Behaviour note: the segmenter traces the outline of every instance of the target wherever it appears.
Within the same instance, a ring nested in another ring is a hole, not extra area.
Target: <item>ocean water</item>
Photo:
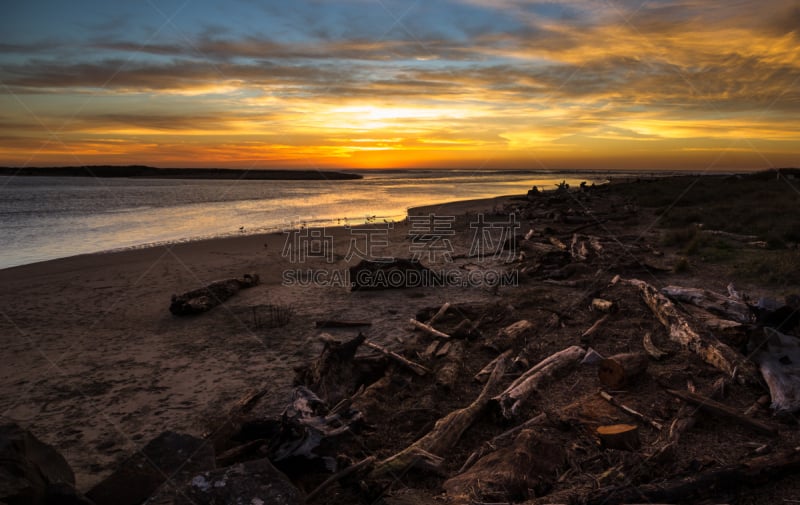
[[[0,177],[0,269],[74,255],[217,237],[273,231],[304,225],[362,224],[368,218],[378,222],[404,220],[408,208],[451,201],[524,193],[534,184],[548,190],[564,179],[575,186],[582,181],[602,183],[609,174],[541,173],[528,172],[418,171],[379,171],[361,172],[365,179],[349,181],[247,181],[225,180],[110,179],[58,177]]]

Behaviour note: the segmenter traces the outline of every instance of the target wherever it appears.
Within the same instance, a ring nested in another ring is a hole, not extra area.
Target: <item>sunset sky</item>
[[[0,165],[25,166],[104,164],[142,164],[172,166],[339,168],[402,167],[529,168],[743,169],[800,165],[800,5],[796,0],[728,1],[682,0],[649,1],[403,0],[236,0],[50,1],[4,2],[0,19]]]

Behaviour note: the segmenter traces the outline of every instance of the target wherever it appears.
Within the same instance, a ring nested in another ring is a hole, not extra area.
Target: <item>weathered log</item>
[[[431,372],[429,369],[404,357],[399,354],[371,341],[364,341],[364,345],[373,349],[377,350],[393,360],[401,364],[417,374],[423,376]]]
[[[695,331],[677,310],[670,300],[651,285],[638,279],[627,279],[626,283],[637,287],[641,290],[644,300],[668,332],[670,339],[699,355],[706,362],[728,374],[735,377],[738,382],[745,384],[759,384],[760,380],[755,366],[738,353],[712,336],[702,336]]]
[[[451,336],[436,329],[431,326],[412,318],[408,321],[410,321],[413,326],[426,332],[436,337],[441,338],[447,339],[451,338]]]
[[[611,449],[632,451],[638,449],[641,445],[637,426],[628,424],[617,424],[613,425],[607,425],[596,427],[596,433],[601,442],[602,446],[607,449]]]
[[[669,394],[694,405],[708,412],[716,415],[736,422],[742,425],[747,426],[765,435],[773,436],[777,436],[777,430],[771,426],[755,419],[742,415],[734,409],[712,399],[699,394],[686,391],[668,389],[665,391]]]
[[[505,352],[498,360],[489,379],[479,395],[470,405],[452,412],[437,421],[431,431],[418,440],[396,454],[376,464],[369,477],[375,479],[390,474],[400,475],[410,467],[418,465],[420,451],[427,454],[440,455],[446,455],[456,444],[463,434],[473,423],[478,416],[485,408],[490,400],[492,392],[502,380],[511,352]]]
[[[449,341],[443,343],[440,347],[435,353],[436,358],[440,358],[448,355],[453,347],[453,343]],[[463,346],[459,344],[458,347],[460,350]]]
[[[555,246],[559,249],[565,252],[568,248],[566,244],[555,236],[551,236],[547,238],[551,244]]]
[[[628,414],[646,423],[659,431],[663,428],[663,425],[659,422],[646,415],[639,412],[615,399],[613,396],[604,391],[600,391],[600,396],[611,404],[622,410]]]
[[[742,323],[750,323],[753,314],[747,304],[719,293],[704,289],[676,286],[668,286],[661,289],[661,292],[672,299],[697,306],[717,315]]]
[[[800,410],[800,339],[781,333],[773,328],[765,327],[766,342],[759,347],[753,358],[760,368],[762,374],[768,386],[772,400],[771,407],[779,414],[790,413]]]
[[[255,274],[246,274],[240,279],[235,278],[212,282],[205,287],[186,292],[180,295],[173,295],[169,309],[172,314],[180,316],[198,314],[212,309],[233,296],[241,290],[255,286],[259,283],[259,276]]]
[[[436,353],[440,345],[440,341],[436,340],[431,342],[421,356],[424,359],[431,359]]]
[[[501,353],[509,348],[523,346],[521,340],[532,333],[536,326],[528,320],[521,320],[499,330],[493,339],[491,339],[484,345]]]
[[[581,341],[589,337],[598,331],[601,326],[607,321],[611,314],[605,314],[599,319],[589,328],[581,334]]]
[[[437,312],[425,323],[429,326],[433,325],[433,324],[447,312],[451,306],[450,302],[445,302]]]
[[[547,415],[542,413],[494,437],[490,440],[483,443],[479,449],[470,454],[470,455],[456,474],[463,474],[474,462],[495,449],[498,444],[512,435],[535,425],[541,424],[547,421]]]
[[[498,360],[501,359],[502,354],[496,357],[484,366],[479,372],[474,375],[474,380],[478,382],[483,383],[486,378],[492,373]]]
[[[447,493],[449,503],[461,505],[471,505],[477,503],[508,503],[522,501],[534,496],[545,494],[557,475],[565,466],[566,454],[563,446],[538,435],[531,430],[522,430],[510,446],[498,449],[484,456],[466,471],[444,482],[443,487]]]
[[[336,404],[344,398],[348,398],[357,387],[358,377],[353,362],[357,350],[365,342],[366,337],[362,334],[346,342],[340,342],[328,333],[324,333],[319,336],[324,343],[324,347],[319,357],[310,364],[296,369],[295,383],[304,385],[314,391],[330,404]]]
[[[632,382],[632,380],[645,372],[649,364],[649,360],[647,354],[641,353],[625,353],[612,356],[605,359],[600,362],[598,368],[598,377],[601,383],[607,387],[614,389],[618,389]]]
[[[504,417],[511,418],[516,414],[521,404],[536,390],[543,381],[553,376],[556,372],[577,364],[585,354],[585,350],[578,346],[572,346],[556,353],[538,363],[518,378],[504,391],[493,399],[499,404]]]
[[[734,492],[743,486],[754,486],[766,484],[775,478],[797,472],[800,468],[800,446],[791,450],[773,455],[755,457],[736,464],[716,468],[658,483],[645,484],[637,487],[625,486],[596,490],[583,502],[589,505],[605,505],[611,503],[691,503],[704,498],[713,498],[722,492],[729,493]]]
[[[455,341],[450,348],[450,351],[447,358],[436,374],[436,381],[437,385],[449,390],[453,388],[457,382],[458,376],[462,366],[464,348],[462,341]]]
[[[652,336],[650,332],[646,332],[643,338],[643,346],[647,354],[655,360],[659,360],[669,355],[668,353],[660,349],[654,344],[652,340]]]

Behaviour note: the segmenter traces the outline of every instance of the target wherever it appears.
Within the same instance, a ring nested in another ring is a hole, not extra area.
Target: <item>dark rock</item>
[[[304,494],[294,486],[285,475],[276,469],[268,459],[264,458],[197,474],[183,489],[179,496],[173,503],[177,504],[210,505],[232,504],[295,505],[305,504]]]
[[[0,426],[0,502],[10,505],[23,504],[52,504],[59,503],[58,496],[65,496],[64,503],[83,503],[79,501],[69,501],[82,499],[74,490],[74,473],[64,457],[53,447],[41,441],[30,432],[13,423]]]
[[[156,491],[167,479],[180,480],[198,472],[215,468],[215,457],[212,445],[207,441],[188,435],[167,431],[150,441],[145,447],[125,461],[108,477],[90,490],[86,495],[98,505],[134,505],[142,503]]]
[[[362,260],[356,265],[349,268],[349,277],[352,291],[361,290],[375,290],[420,287],[441,284],[440,276],[423,265],[418,260],[397,258],[390,261],[376,261]]]

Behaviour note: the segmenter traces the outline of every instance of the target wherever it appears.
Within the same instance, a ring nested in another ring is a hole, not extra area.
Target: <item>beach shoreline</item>
[[[346,258],[356,238],[362,240],[364,229],[382,230],[387,243],[368,251],[374,254],[410,258],[408,222],[322,228],[333,246],[331,258],[309,258],[297,263],[286,249],[290,235],[282,232],[211,239],[110,252],[87,254],[0,269],[0,306],[4,307],[0,321],[5,367],[0,376],[0,410],[4,421],[18,422],[61,450],[76,472],[78,488],[84,491],[104,477],[120,460],[165,429],[200,435],[210,428],[208,420],[222,412],[246,392],[270,382],[273,386],[263,402],[264,413],[277,416],[288,401],[295,368],[321,350],[313,321],[334,317],[373,321],[368,331],[376,341],[392,346],[407,335],[408,316],[423,307],[439,304],[450,298],[478,301],[488,296],[486,290],[451,288],[396,290],[381,292],[351,292],[341,285],[327,285],[298,280],[308,272],[345,272],[359,257]],[[171,295],[194,289],[219,279],[239,277],[247,273],[258,273],[261,285],[243,292],[209,313],[189,318],[173,317],[168,310]],[[412,214],[461,215],[493,212],[508,196],[409,209]],[[247,307],[267,304],[290,307],[294,314],[290,323],[282,328],[259,330],[252,327]],[[454,241],[455,252],[463,254],[469,247],[468,231],[462,227]],[[287,285],[285,272],[294,272],[294,285]]]

